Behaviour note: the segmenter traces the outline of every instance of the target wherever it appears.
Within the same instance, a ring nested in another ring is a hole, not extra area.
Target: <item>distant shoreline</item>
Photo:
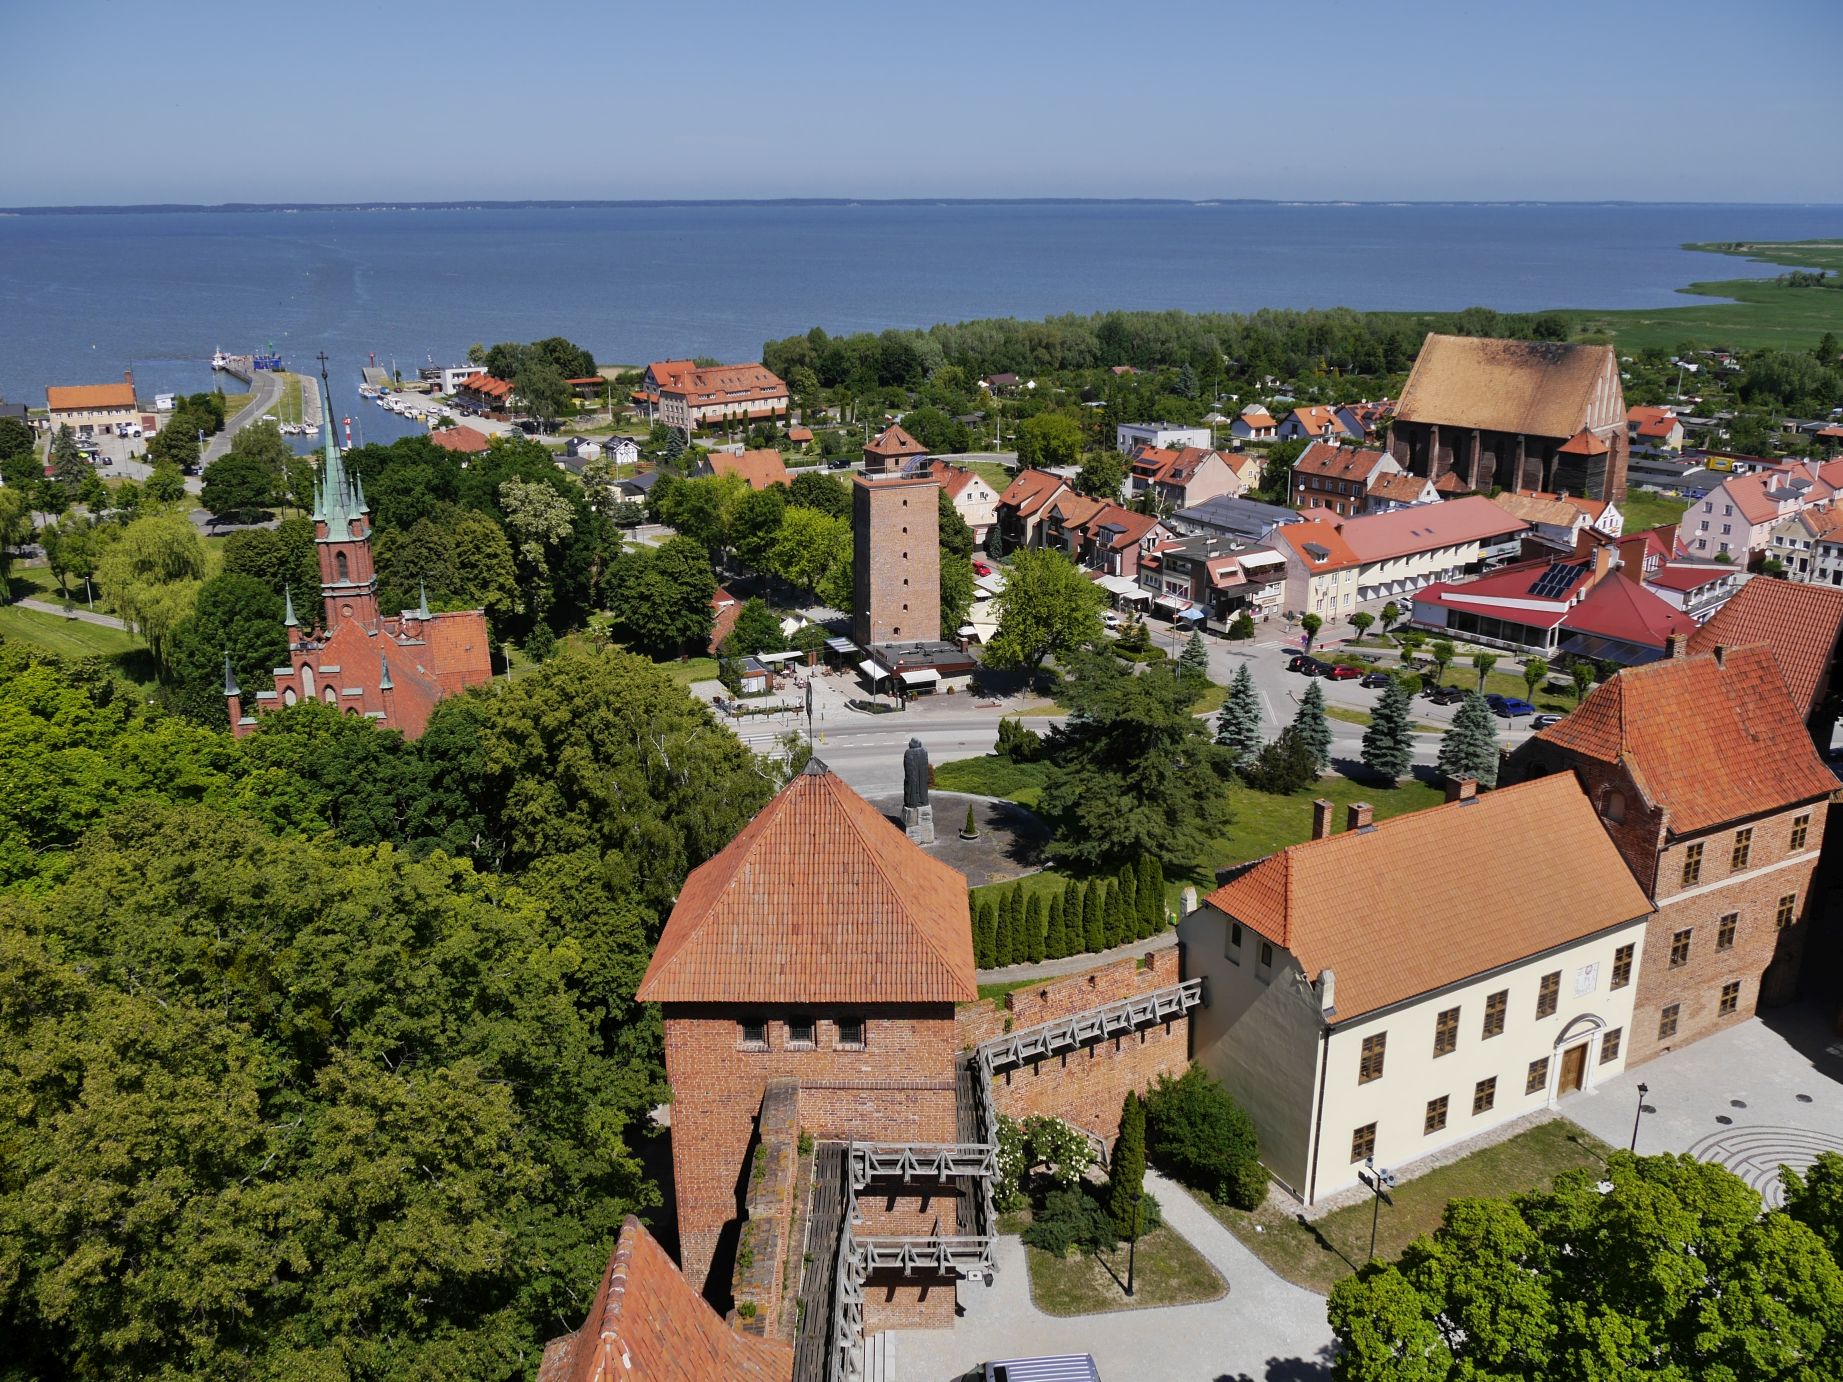
[[[1843,209],[1843,203],[1805,202],[1775,203],[1702,201],[1572,200],[1517,199],[1505,200],[1442,199],[1426,200],[1294,199],[1214,197],[1168,198],[1069,197],[1018,198],[1014,197],[788,197],[782,198],[576,199],[494,200],[490,199],[192,204],[67,205],[0,207],[0,216],[163,214],[261,214],[265,213],[645,209],[720,207],[750,208],[1041,206],[1169,206],[1182,207],[1281,206],[1443,208],[1577,207],[1581,208],[1700,207],[1779,209]]]

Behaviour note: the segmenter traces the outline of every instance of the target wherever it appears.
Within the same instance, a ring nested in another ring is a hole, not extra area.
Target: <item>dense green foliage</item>
[[[1489,787],[1496,785],[1500,758],[1493,715],[1482,694],[1474,691],[1467,695],[1456,713],[1452,724],[1443,737],[1438,757],[1438,769],[1449,778],[1475,777],[1480,786]]]
[[[1411,718],[1411,688],[1405,680],[1397,676],[1385,687],[1362,739],[1362,762],[1392,785],[1411,770],[1413,753],[1413,724]]]
[[[1267,1195],[1267,1176],[1259,1161],[1254,1123],[1220,1084],[1194,1063],[1180,1077],[1160,1076],[1147,1097],[1145,1114],[1151,1159],[1178,1180],[1237,1208],[1252,1209]]]
[[[1258,696],[1249,665],[1243,662],[1229,686],[1223,707],[1217,718],[1217,742],[1235,752],[1239,761],[1250,759],[1260,751],[1261,712]]]
[[[1143,1181],[1146,1169],[1146,1113],[1144,1104],[1135,1093],[1129,1090],[1124,1099],[1119,1133],[1112,1151],[1109,1167],[1108,1208],[1115,1230],[1123,1237],[1135,1237],[1142,1227],[1138,1220],[1144,1193]]]
[[[1777,1380],[1843,1376],[1843,1272],[1823,1237],[1800,1217],[1811,1205],[1763,1213],[1759,1194],[1724,1167],[1685,1156],[1635,1157],[1621,1150],[1602,1168],[1564,1172],[1551,1190],[1501,1199],[1456,1200],[1447,1206],[1441,1228],[1411,1244],[1397,1263],[1374,1263],[1334,1287],[1327,1308],[1341,1348],[1335,1374],[1346,1382],[1464,1379],[1607,1378]],[[1834,1181],[1838,1166],[1815,1173]]]

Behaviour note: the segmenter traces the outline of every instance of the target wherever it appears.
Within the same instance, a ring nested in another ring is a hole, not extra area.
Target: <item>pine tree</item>
[[[1178,673],[1180,677],[1201,683],[1208,682],[1209,664],[1208,651],[1200,633],[1193,631],[1178,659]]]
[[[1483,696],[1475,691],[1468,694],[1460,706],[1452,725],[1443,738],[1438,757],[1438,769],[1449,778],[1472,777],[1483,787],[1495,786],[1497,778],[1499,756],[1492,714]]]
[[[1403,680],[1395,677],[1385,689],[1373,713],[1372,722],[1363,735],[1361,757],[1366,766],[1393,784],[1410,771],[1413,754],[1410,689]]]
[[[1146,1120],[1144,1104],[1134,1092],[1129,1091],[1124,1099],[1119,1136],[1115,1143],[1109,1168],[1108,1209],[1117,1233],[1124,1238],[1131,1238],[1139,1226],[1138,1215],[1146,1167]]]
[[[988,969],[995,966],[996,946],[996,909],[990,898],[980,901],[978,913],[976,962],[978,967]]]
[[[1164,927],[1166,919],[1164,874],[1161,862],[1151,855],[1144,855],[1139,862],[1138,896],[1141,913],[1141,936],[1148,937],[1158,934]]]
[[[1089,952],[1098,952],[1106,948],[1106,937],[1103,907],[1104,900],[1102,886],[1099,880],[1092,880],[1084,885],[1083,910],[1084,932],[1084,949]]]
[[[1051,959],[1063,958],[1068,952],[1065,926],[1066,888],[1057,892],[1050,901],[1046,925],[1045,956]]]
[[[1121,866],[1117,874],[1129,938],[1136,934],[1140,915],[1137,898],[1137,862],[1129,861]]]
[[[1117,880],[1110,879],[1106,881],[1105,926],[1107,948],[1111,948],[1127,943],[1132,937],[1123,903],[1122,891]]]
[[[1231,682],[1222,710],[1217,718],[1217,742],[1235,750],[1242,759],[1251,759],[1259,752],[1261,745],[1261,714],[1258,696],[1248,664],[1242,663]]]
[[[1300,737],[1312,751],[1318,773],[1324,772],[1330,765],[1331,732],[1325,710],[1325,701],[1319,682],[1314,678],[1308,683],[1293,724]]]
[[[1012,903],[1014,891],[1009,889],[998,905],[995,947],[995,966],[1001,968],[1014,964],[1016,942]]]
[[[1039,894],[1032,894],[1027,905],[1025,928],[1027,957],[1031,963],[1040,963],[1045,957],[1045,936],[1046,926],[1043,897]]]

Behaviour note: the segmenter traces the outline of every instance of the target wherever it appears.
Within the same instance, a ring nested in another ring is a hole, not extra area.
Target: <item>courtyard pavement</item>
[[[1165,1217],[1220,1272],[1230,1287],[1227,1295],[1213,1302],[1066,1318],[1045,1315],[1031,1303],[1024,1247],[1016,1236],[999,1238],[998,1272],[991,1287],[962,1284],[959,1293],[961,1315],[954,1330],[901,1331],[896,1337],[893,1376],[901,1382],[951,1382],[987,1361],[1044,1354],[1091,1352],[1104,1382],[1309,1382],[1328,1378],[1332,1336],[1325,1318],[1325,1298],[1280,1280],[1181,1187],[1152,1171],[1145,1182],[1158,1198]]]
[[[1813,1008],[1797,1006],[1777,1010],[1648,1062],[1560,1105],[1560,1113],[1616,1147],[1630,1147],[1641,1082],[1648,1086],[1636,1142],[1640,1154],[1679,1152],[1727,1165],[1775,1204],[1779,1203],[1778,1167],[1786,1163],[1802,1171],[1824,1150],[1843,1152],[1843,1044]]]

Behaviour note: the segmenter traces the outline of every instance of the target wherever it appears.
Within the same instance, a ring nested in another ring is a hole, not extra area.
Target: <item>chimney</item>
[[[131,367],[130,368],[124,371],[124,380],[127,385],[132,388],[134,384],[134,379]]]
[[[1318,988],[1321,1005],[1321,1013],[1327,1018],[1335,1016],[1335,991],[1336,983],[1334,970],[1327,968],[1322,971],[1319,977]]]
[[[1373,808],[1368,802],[1353,802],[1347,806],[1347,815],[1346,830],[1352,832],[1373,829]]]
[[[1597,545],[1593,554],[1593,583],[1595,587],[1613,569],[1616,559],[1616,551],[1605,544]]]
[[[1673,660],[1680,659],[1686,656],[1687,652],[1688,637],[1686,633],[1678,632],[1667,636],[1667,658]]]
[[[1476,800],[1478,783],[1476,778],[1467,776],[1448,778],[1446,789],[1446,801],[1450,803]]]
[[[1721,645],[1716,645],[1713,649],[1714,660],[1718,668],[1725,666],[1725,647]]]
[[[1334,806],[1330,800],[1323,798],[1313,800],[1313,816],[1312,839],[1317,840],[1328,838],[1332,832],[1332,821]]]

